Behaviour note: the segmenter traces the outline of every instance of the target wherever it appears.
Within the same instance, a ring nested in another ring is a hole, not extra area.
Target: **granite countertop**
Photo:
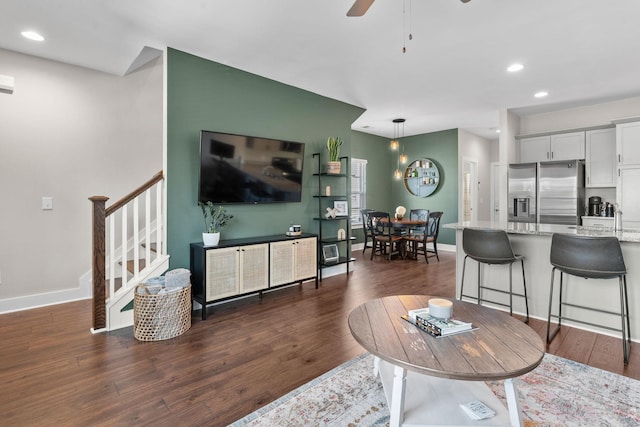
[[[495,229],[505,230],[507,233],[514,234],[547,235],[551,235],[555,233],[572,234],[576,235],[597,237],[610,236],[616,237],[622,242],[636,242],[640,243],[640,229],[624,229],[621,231],[615,231],[602,227],[574,226],[567,225],[547,224],[523,223],[509,222],[505,224],[488,221],[480,221],[470,222],[466,222],[445,224],[442,227],[460,230],[466,228]]]

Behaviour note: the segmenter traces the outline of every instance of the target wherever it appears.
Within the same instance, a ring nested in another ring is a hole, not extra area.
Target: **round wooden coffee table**
[[[410,310],[428,307],[428,300],[435,297],[423,295],[407,295],[386,297],[369,301],[357,307],[350,313],[348,321],[352,336],[367,350],[375,356],[375,372],[380,375],[390,408],[391,426],[410,425],[522,425],[515,384],[511,379],[531,371],[540,364],[545,353],[544,343],[536,332],[521,321],[502,312],[470,303],[453,300],[453,317],[473,324],[474,330],[445,337],[433,337],[402,318]],[[458,404],[479,399],[497,413],[494,417],[480,421],[472,421],[462,410]],[[505,380],[508,409],[501,403],[484,382],[490,380]]]

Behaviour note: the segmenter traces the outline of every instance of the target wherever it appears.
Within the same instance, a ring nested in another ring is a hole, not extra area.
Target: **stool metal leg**
[[[556,267],[555,266],[552,270],[550,289],[549,308],[547,326],[547,343],[550,343],[554,338],[560,329],[561,324],[562,296],[562,285],[563,273],[560,271],[559,295],[558,314],[558,324],[553,331],[550,330],[551,324],[552,311],[553,303],[554,283],[554,279]]]
[[[624,360],[624,364],[627,365],[629,360],[630,346],[631,346],[630,337],[630,329],[629,320],[628,303],[626,291],[626,276],[623,275],[619,277],[620,296],[622,329],[623,352]]]
[[[464,295],[463,291],[464,287],[464,281],[465,275],[466,263],[468,256],[465,256],[464,260],[463,261],[463,268],[461,282],[461,287],[459,300],[463,300],[462,299]]]
[[[527,294],[526,281],[524,267],[524,260],[522,257],[521,262],[522,274],[523,280],[524,294],[526,313],[526,318],[525,323],[529,323],[529,317],[528,298]]]
[[[482,286],[481,285],[481,263],[477,261],[477,279],[478,287],[477,291],[478,293],[477,304],[482,306],[481,302],[482,298],[480,297],[482,296],[481,291]]]
[[[512,309],[513,303],[513,298],[512,279],[512,269],[513,263],[509,264],[509,304],[510,314],[512,317],[513,313]]]

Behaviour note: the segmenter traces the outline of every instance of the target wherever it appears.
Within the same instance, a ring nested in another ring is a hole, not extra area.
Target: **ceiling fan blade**
[[[370,6],[373,4],[374,0],[356,0],[352,6],[347,13],[347,16],[351,17],[355,17],[362,16],[366,13]]]

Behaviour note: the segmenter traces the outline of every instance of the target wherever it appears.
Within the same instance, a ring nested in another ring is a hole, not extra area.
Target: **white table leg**
[[[380,359],[378,356],[374,356],[373,371],[373,375],[378,377],[380,365]]]
[[[510,422],[512,427],[522,427],[522,418],[518,399],[518,395],[516,385],[512,378],[504,380],[506,398],[509,412]]]
[[[394,366],[394,375],[392,393],[392,397],[390,407],[390,427],[398,427],[402,425],[404,417],[404,407],[406,387],[406,382],[407,370],[398,366]]]

